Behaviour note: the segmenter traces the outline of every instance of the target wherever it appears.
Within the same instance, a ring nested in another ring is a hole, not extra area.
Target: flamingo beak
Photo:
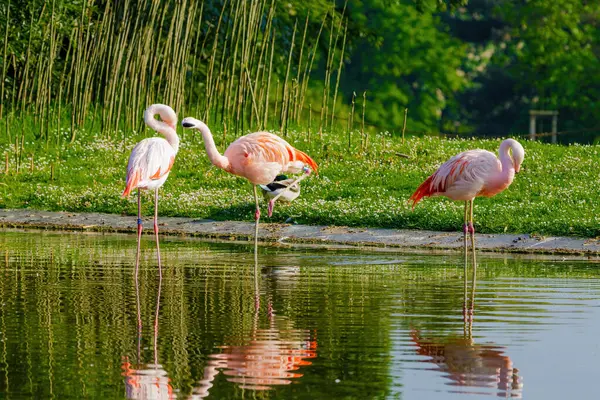
[[[193,123],[186,121],[182,121],[182,126],[185,128],[193,128],[195,125]]]

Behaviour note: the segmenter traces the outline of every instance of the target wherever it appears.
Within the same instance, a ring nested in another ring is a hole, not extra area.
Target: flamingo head
[[[160,116],[160,120],[174,130],[176,130],[177,120],[177,116],[174,110],[170,107],[166,105],[162,104],[154,104],[146,109],[144,117],[146,121],[154,118],[154,115],[158,114]]]
[[[194,118],[191,117],[187,117],[182,120],[182,125],[184,128],[195,129],[200,129],[200,127],[203,123],[200,121]]]
[[[525,152],[523,147],[520,143],[515,140],[510,139],[512,140],[511,145],[512,156],[515,173],[517,173],[520,171],[521,165],[524,159]]]
[[[513,139],[505,139],[501,144],[499,151],[500,159],[504,168],[510,166],[511,163],[515,173],[519,172],[524,158],[525,152],[523,146],[517,141]]]

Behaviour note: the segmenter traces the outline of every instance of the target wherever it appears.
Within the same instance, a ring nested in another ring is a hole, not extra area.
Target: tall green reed
[[[340,78],[343,68],[346,37],[345,8],[341,13],[332,6],[324,12],[291,17],[277,0],[225,0],[221,3],[204,1],[128,0],[117,2],[86,0],[76,4],[63,0],[30,2],[23,11],[13,13],[15,6],[8,1],[3,10],[5,27],[0,25],[2,78],[0,98],[0,124],[5,132],[3,141],[10,144],[17,169],[25,153],[25,135],[33,135],[35,145],[63,146],[73,142],[85,131],[101,132],[105,137],[118,139],[143,130],[142,112],[150,103],[167,103],[181,115],[196,115],[212,126],[226,126],[236,135],[255,129],[274,129],[286,134],[290,125],[305,126],[312,110],[304,110],[306,102],[321,101],[319,132],[333,128]],[[318,95],[320,84],[311,85],[315,65],[321,65],[324,70],[321,100]],[[306,33],[319,28],[316,36]],[[17,32],[16,25],[24,28]]]

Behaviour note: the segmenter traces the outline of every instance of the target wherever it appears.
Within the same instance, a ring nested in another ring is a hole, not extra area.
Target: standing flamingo
[[[212,164],[228,172],[248,179],[253,185],[256,208],[255,215],[255,258],[257,257],[258,225],[260,217],[260,210],[257,192],[257,185],[267,185],[274,181],[279,174],[287,172],[294,173],[304,172],[304,174],[291,183],[286,190],[281,192],[269,201],[268,213],[271,217],[275,201],[292,187],[310,174],[312,168],[317,173],[317,164],[305,153],[296,149],[281,138],[268,132],[256,132],[239,138],[229,145],[224,154],[220,154],[216,147],[210,130],[206,124],[194,118],[187,117],[182,120],[182,126],[186,128],[198,129],[202,135],[208,156]]]
[[[158,137],[144,139],[135,146],[131,153],[127,168],[126,187],[121,196],[128,197],[133,189],[137,188],[138,202],[137,232],[138,238],[135,275],[137,279],[139,265],[140,245],[142,229],[141,208],[141,189],[155,190],[154,201],[155,205],[154,220],[154,230],[156,241],[159,271],[162,275],[161,267],[157,220],[158,216],[158,189],[165,183],[174,162],[179,146],[179,139],[176,132],[177,116],[171,107],[161,104],[153,104],[144,111],[144,120],[147,126],[165,136],[166,140]],[[154,118],[157,113],[160,117],[161,121]]]
[[[467,232],[470,233],[473,251],[475,255],[475,246],[473,218],[473,206],[474,198],[480,196],[491,197],[503,191],[512,183],[515,173],[519,172],[525,153],[521,144],[513,139],[506,139],[501,144],[499,150],[499,160],[493,153],[481,149],[465,151],[453,157],[445,163],[433,174],[424,181],[410,198],[413,202],[413,208],[424,197],[443,195],[453,200],[465,201],[463,232],[464,236],[465,258],[467,251]],[[468,219],[469,209],[470,203],[470,219]]]

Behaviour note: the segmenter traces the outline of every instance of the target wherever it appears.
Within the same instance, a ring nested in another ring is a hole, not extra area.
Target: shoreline
[[[436,250],[461,251],[463,244],[462,232],[445,232],[393,229],[344,227],[340,226],[311,226],[261,222],[259,233],[259,242],[283,245],[305,245],[328,246],[335,245],[368,250],[384,249],[389,250]],[[55,212],[26,209],[0,209],[0,228],[24,228],[53,230],[136,233],[136,218],[132,216],[125,216],[113,214],[92,213]],[[502,253],[543,254],[558,254],[591,256],[600,255],[600,240],[570,237],[538,236],[526,234],[476,234],[476,244],[478,251]],[[254,233],[254,223],[241,221],[218,221],[179,217],[160,217],[159,222],[160,235],[180,236],[237,241],[252,241]],[[145,234],[152,233],[152,217],[144,218]]]

